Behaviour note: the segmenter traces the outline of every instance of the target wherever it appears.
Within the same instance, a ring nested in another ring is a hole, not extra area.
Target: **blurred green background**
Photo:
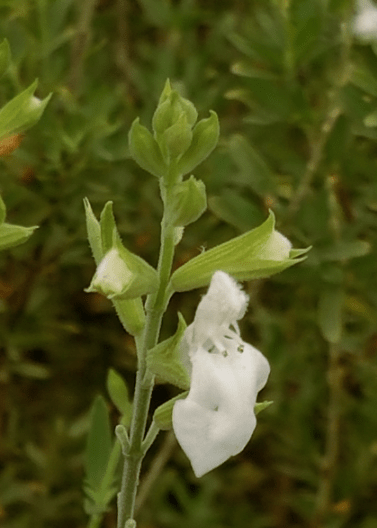
[[[177,266],[201,251],[254,227],[267,218],[269,207],[276,213],[278,229],[298,247],[314,246],[306,261],[274,277],[244,285],[251,298],[249,311],[242,323],[242,336],[265,353],[272,366],[270,379],[260,398],[275,401],[259,418],[259,424],[249,445],[240,455],[200,479],[195,479],[188,461],[169,434],[161,433],[146,459],[142,473],[138,528],[376,528],[377,520],[377,56],[372,44],[358,42],[351,33],[355,4],[347,0],[0,0],[0,36],[9,40],[13,61],[0,86],[1,105],[39,78],[38,98],[54,93],[39,123],[25,134],[18,149],[0,159],[0,190],[7,206],[9,223],[40,227],[26,244],[0,254],[0,525],[5,528],[86,527],[87,517],[82,506],[83,455],[91,402],[98,393],[106,394],[106,375],[110,366],[122,374],[132,390],[136,365],[133,339],[124,333],[109,302],[99,295],[83,293],[95,270],[86,238],[83,199],[87,195],[97,215],[107,200],[112,200],[120,232],[127,247],[156,265],[161,211],[157,180],[140,169],[128,155],[127,132],[136,115],[148,126],[166,78],[197,106],[201,118],[212,108],[219,114],[222,135],[217,149],[194,173],[206,183],[210,208],[197,223],[190,225],[177,249]],[[163,338],[176,330],[178,309],[191,322],[201,291],[174,295],[163,328]],[[170,386],[156,386],[154,408],[176,393]],[[115,528],[115,504],[102,523],[105,528]],[[108,399],[114,426],[119,417]]]

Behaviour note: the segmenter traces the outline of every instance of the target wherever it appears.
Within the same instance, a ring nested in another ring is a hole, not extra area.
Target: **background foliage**
[[[249,312],[243,323],[243,337],[263,351],[271,362],[272,374],[261,398],[275,401],[261,416],[253,439],[242,454],[199,480],[194,477],[187,460],[170,435],[161,434],[145,463],[139,512],[139,528],[231,528],[288,528],[292,527],[371,528],[377,525],[377,332],[377,278],[376,271],[377,201],[376,168],[377,58],[372,46],[358,42],[351,33],[355,5],[350,0],[85,0],[0,0],[0,29],[11,45],[13,64],[0,85],[1,105],[39,78],[38,97],[54,94],[39,124],[26,133],[19,147],[0,161],[0,186],[11,223],[41,226],[26,244],[0,254],[0,521],[4,528],[85,527],[87,519],[82,506],[83,453],[91,403],[97,393],[106,393],[105,379],[110,366],[122,374],[132,389],[136,357],[132,339],[124,333],[106,298],[84,292],[95,270],[85,235],[83,197],[88,196],[97,214],[107,200],[112,200],[120,231],[126,245],[155,265],[157,257],[161,208],[156,180],[138,168],[128,155],[127,132],[137,114],[147,126],[167,76],[196,104],[202,118],[213,108],[219,114],[222,138],[217,149],[195,174],[206,182],[210,210],[188,230],[178,249],[178,264],[197,254],[201,246],[210,247],[261,223],[271,207],[277,215],[278,227],[297,247],[314,246],[305,262],[269,280],[246,284],[251,299]],[[175,295],[163,331],[166,336],[177,328],[176,309],[190,322],[201,292]],[[174,394],[163,384],[156,389],[155,406]],[[114,527],[114,512],[107,513],[104,526]],[[117,420],[117,409],[110,404],[114,426]]]

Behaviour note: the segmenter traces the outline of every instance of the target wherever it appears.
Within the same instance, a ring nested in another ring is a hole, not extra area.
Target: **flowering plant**
[[[88,237],[97,268],[87,292],[96,291],[110,298],[124,327],[135,338],[138,362],[134,400],[131,408],[125,383],[119,375],[113,373],[108,380],[109,392],[122,417],[115,430],[117,438],[100,460],[93,446],[96,442],[109,446],[109,433],[103,434],[104,427],[108,429],[105,404],[97,399],[93,407],[91,429],[88,442],[86,490],[87,498],[86,508],[91,517],[90,528],[99,526],[101,519],[116,491],[114,476],[122,452],[124,456],[122,485],[118,497],[118,528],[135,527],[134,512],[136,491],[142,460],[160,430],[173,428],[178,441],[190,460],[196,476],[201,476],[241,451],[249,440],[256,426],[256,397],[267,381],[270,369],[267,359],[255,348],[241,339],[238,322],[246,312],[248,297],[236,281],[269,276],[299,262],[307,250],[293,250],[290,242],[275,229],[275,219],[272,212],[261,226],[199,255],[172,272],[175,246],[181,241],[185,226],[199,218],[206,208],[205,184],[191,176],[184,179],[215,148],[219,134],[219,123],[215,113],[197,122],[198,114],[193,104],[179,95],[167,80],[152,121],[153,134],[136,119],[129,133],[130,152],[140,166],[158,178],[164,210],[161,226],[161,246],[157,270],[124,247],[117,229],[110,201],[105,206],[98,222],[87,199],[85,205]],[[158,342],[162,319],[173,292],[190,290],[210,284],[208,291],[199,303],[193,323],[187,326],[180,314],[176,334],[164,341]],[[147,433],[146,426],[155,376],[187,391],[156,409]]]

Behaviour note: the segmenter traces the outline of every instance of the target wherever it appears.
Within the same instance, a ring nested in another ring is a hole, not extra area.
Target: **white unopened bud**
[[[96,290],[100,290],[105,296],[120,294],[127,286],[133,278],[133,274],[120,256],[118,251],[116,248],[112,248],[103,258],[98,267],[94,278],[91,287]]]
[[[289,258],[289,254],[292,247],[291,242],[284,236],[279,232],[274,230],[271,235],[266,244],[258,254],[258,258],[262,260],[272,260],[279,261],[284,260]]]
[[[42,102],[40,99],[34,96],[33,95],[30,99],[29,104],[29,110],[33,110],[38,108],[41,106]]]

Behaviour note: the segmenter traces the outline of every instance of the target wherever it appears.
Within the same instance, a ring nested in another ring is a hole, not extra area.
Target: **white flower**
[[[374,3],[369,0],[358,0],[358,12],[354,20],[353,25],[353,31],[355,35],[364,40],[377,40],[377,7]]]
[[[182,360],[191,374],[191,384],[189,394],[186,399],[176,401],[173,410],[173,428],[178,441],[191,462],[195,475],[199,477],[223,463],[230,457],[242,451],[250,439],[256,425],[254,410],[257,394],[265,386],[270,370],[268,361],[257,349],[242,341],[237,322],[246,312],[248,297],[231,277],[222,271],[216,271],[213,276],[208,292],[199,303],[193,323],[186,329],[181,347]]]
[[[111,248],[106,254],[99,264],[92,282],[91,287],[93,289],[97,289],[101,291],[106,295],[120,294],[127,285],[133,279],[133,274],[119,254],[119,251],[115,248]]]

